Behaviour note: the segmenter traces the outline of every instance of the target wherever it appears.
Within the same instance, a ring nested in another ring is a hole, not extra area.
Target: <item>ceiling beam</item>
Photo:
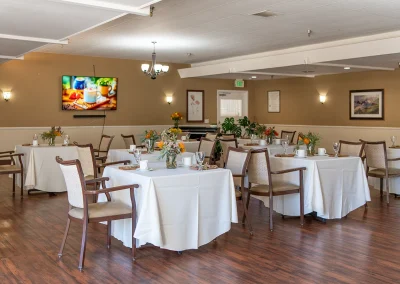
[[[24,60],[24,56],[17,57],[15,56],[10,56],[0,55],[0,59],[4,59],[15,60]]]
[[[314,75],[299,74],[293,73],[284,73],[266,72],[236,72],[239,74],[260,75],[269,76],[279,76],[294,77],[298,77],[313,78],[316,76]]]
[[[13,35],[5,34],[0,34],[0,38],[7,39],[25,41],[39,42],[43,43],[60,44],[64,45],[68,44],[68,40],[58,40],[43,38],[32,37],[24,36]]]
[[[201,63],[193,64],[191,68],[179,69],[180,78],[185,78],[216,75],[230,73],[238,73],[246,71],[284,67],[307,64],[325,63],[330,61],[334,61],[350,59],[399,53],[400,39],[400,31],[394,32],[362,37],[310,45],[267,52]]]
[[[382,67],[370,66],[356,65],[342,64],[330,63],[322,62],[320,63],[314,63],[311,65],[323,66],[334,67],[338,67],[343,68],[348,67],[358,69],[376,70],[389,71],[393,71],[396,69],[394,68]]]
[[[144,5],[137,7],[129,5],[118,4],[106,1],[86,0],[49,0],[55,2],[60,2],[77,5],[93,7],[103,9],[122,12],[127,13],[143,16],[150,16],[150,6],[163,0],[156,0],[150,1]]]

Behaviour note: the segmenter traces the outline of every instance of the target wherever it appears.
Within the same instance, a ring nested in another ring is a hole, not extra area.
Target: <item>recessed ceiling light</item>
[[[350,67],[344,67],[345,70],[350,70],[352,68]]]
[[[253,76],[250,78],[255,79],[257,78],[257,76]]]

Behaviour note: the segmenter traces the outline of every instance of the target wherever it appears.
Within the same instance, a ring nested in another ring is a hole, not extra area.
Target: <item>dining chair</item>
[[[130,149],[130,145],[136,145],[136,146],[138,148],[143,148],[146,146],[144,145],[137,145],[136,144],[134,135],[133,134],[131,135],[125,135],[121,134],[121,138],[122,137],[125,144],[126,149]]]
[[[371,177],[380,178],[380,195],[383,199],[383,181],[385,178],[386,186],[387,205],[389,205],[389,196],[390,192],[389,187],[389,179],[391,178],[400,177],[400,169],[396,168],[390,168],[388,164],[389,161],[400,161],[400,158],[388,159],[387,154],[386,142],[384,141],[371,142],[362,140],[359,140],[364,143],[364,149],[366,161],[366,176]],[[372,170],[369,169],[372,168]]]
[[[217,134],[207,132],[205,138],[211,140],[215,140],[217,138]]]
[[[7,151],[3,152],[0,152],[0,157],[1,161],[0,166],[0,175],[8,175],[12,174],[13,180],[13,196],[15,196],[16,174],[20,174],[20,179],[21,187],[20,185],[21,193],[21,198],[23,198],[24,178],[24,169],[22,160],[22,156],[24,156],[24,154],[20,153],[16,153],[13,151]],[[18,159],[19,165],[17,165],[15,158],[18,157]]]
[[[339,148],[339,154],[344,155],[359,157],[363,160],[364,160],[363,154],[364,150],[364,143],[360,141],[361,142],[353,142],[341,140],[339,140],[340,145]]]
[[[222,165],[220,166],[224,167],[226,163],[228,154],[228,150],[230,147],[237,148],[238,148],[238,143],[236,138],[232,139],[221,139],[219,140],[222,148],[222,161],[221,159]]]
[[[244,182],[246,175],[247,168],[249,163],[251,152],[247,150],[240,148],[228,147],[227,152],[227,158],[225,166],[225,169],[229,169],[232,173],[234,182],[235,190],[236,200],[241,200],[243,207],[244,212],[245,220],[247,220],[247,224],[251,235],[253,235],[253,232],[250,219],[248,215],[247,208],[244,201]]]
[[[289,138],[289,143],[293,143],[293,142],[295,135],[296,131],[288,131],[282,130],[281,133],[281,139],[285,139],[287,135]]]
[[[109,249],[111,245],[111,222],[115,220],[132,218],[132,257],[135,261],[136,253],[136,244],[134,236],[136,215],[136,206],[134,193],[134,189],[140,187],[136,184],[126,185],[115,187],[107,188],[105,182],[110,179],[107,177],[99,178],[88,181],[85,181],[83,170],[79,160],[64,161],[57,155],[56,160],[60,167],[66,183],[67,189],[67,195],[69,204],[68,217],[66,228],[58,256],[61,258],[68,234],[71,220],[81,223],[83,226],[79,263],[78,269],[82,271],[84,264],[87,237],[88,223],[99,222],[107,222],[107,248]],[[110,193],[117,191],[124,190],[129,188],[130,192],[131,206],[119,201],[112,201]],[[107,202],[103,202],[88,204],[88,196],[105,194],[107,198]],[[101,184],[103,189],[95,190],[88,190],[87,185]]]
[[[103,163],[106,161],[108,152],[110,148],[112,142],[115,136],[103,135],[105,134],[103,134],[100,141],[99,148],[94,150],[96,156],[96,160],[98,160],[102,162]]]
[[[190,140],[187,138],[189,136],[190,138],[190,132],[180,132],[182,133],[178,133],[177,138],[179,140],[181,140],[183,135],[184,136],[188,139],[186,140]]]
[[[212,140],[202,137],[199,144],[198,151],[199,152],[205,152],[205,157],[204,162],[208,162],[211,166],[212,165],[215,163],[214,155],[215,151],[216,141],[214,140]]]
[[[269,197],[269,208],[270,230],[273,231],[273,197],[291,194],[299,193],[300,197],[300,223],[302,227],[304,223],[304,199],[303,176],[303,172],[307,169],[304,167],[300,167],[277,171],[271,171],[270,161],[268,151],[267,149],[260,149],[258,150],[252,150],[250,160],[248,167],[248,180],[249,184],[246,208],[248,212],[250,197],[253,196],[262,196]],[[286,182],[274,182],[272,178],[273,175],[280,175],[295,172],[299,172],[299,184],[297,184]],[[243,219],[247,218],[244,214]]]

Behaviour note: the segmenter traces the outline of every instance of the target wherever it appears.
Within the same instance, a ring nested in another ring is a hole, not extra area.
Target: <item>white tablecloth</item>
[[[390,178],[389,181],[389,189],[390,193],[399,194],[400,194],[400,177],[396,177],[398,178]],[[400,149],[396,149],[388,148],[387,151],[387,155],[389,159],[398,158],[400,157]],[[380,188],[380,182],[379,178],[368,177],[368,181],[370,185],[372,185],[375,189],[379,190]],[[400,170],[400,161],[395,161],[393,162],[388,162],[389,167],[392,168],[399,168]],[[386,191],[386,182],[387,181],[383,180],[383,188],[384,194]]]
[[[341,218],[371,200],[368,184],[363,165],[359,157],[343,157],[339,158],[327,157],[287,158],[279,158],[274,157],[270,158],[272,170],[281,170],[299,167],[305,167],[308,169],[304,173],[304,196],[305,214],[316,211],[318,216],[327,219]],[[291,194],[283,196],[274,196],[274,211],[289,216],[300,216],[300,207],[299,194]],[[299,174],[297,172],[280,175],[273,175],[273,181],[287,181],[292,183],[299,184]],[[268,208],[270,198],[254,196],[252,197],[262,200]]]
[[[268,149],[268,152],[271,157],[277,154],[283,154],[284,152],[284,150],[283,146],[279,145],[275,145],[255,146],[246,146],[243,144],[239,144],[239,147],[241,147],[245,149],[252,149],[256,150],[261,149]],[[294,145],[290,145],[287,150],[287,154],[293,154],[296,146]],[[301,144],[300,149],[306,149],[306,148],[303,144],[302,146]]]
[[[108,153],[107,160],[106,162],[113,162],[125,160],[130,160],[132,164],[136,164],[137,163],[135,158],[133,154],[129,153],[130,152],[126,149],[110,149]],[[160,162],[161,160],[159,159],[160,155],[160,151],[156,151],[150,154],[142,154],[141,159],[142,160],[147,160],[150,162]],[[196,164],[195,153],[186,152],[177,156],[177,162],[179,163],[181,162],[183,157],[191,157],[192,159],[192,164]],[[165,157],[163,160],[165,161]]]
[[[25,174],[24,181],[25,189],[36,189],[49,192],[62,192],[66,191],[66,187],[63,175],[59,166],[55,159],[56,155],[60,157],[65,160],[79,159],[78,152],[75,146],[71,146],[65,147],[60,145],[52,146],[36,146],[38,147],[16,145],[16,152],[24,154],[23,160]],[[20,180],[17,178],[18,186],[20,186]]]
[[[176,251],[191,249],[196,249],[200,246],[208,243],[218,236],[230,230],[232,222],[238,223],[235,192],[232,175],[229,170],[219,169],[200,172],[191,170],[187,168],[181,168],[169,170],[165,168],[165,163],[159,162],[149,164],[156,170],[147,172],[135,171],[124,171],[115,166],[106,167],[103,176],[110,177],[110,181],[106,183],[108,187],[124,185],[136,183],[140,185],[135,194],[138,215],[136,229],[134,235],[138,242],[138,246],[150,243],[163,248]],[[132,247],[131,219],[112,221],[112,235],[123,242],[125,246]],[[112,199],[131,205],[129,189],[112,193]],[[106,201],[105,195],[99,197],[99,201]]]

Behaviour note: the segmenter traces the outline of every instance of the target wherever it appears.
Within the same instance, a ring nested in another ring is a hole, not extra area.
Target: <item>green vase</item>
[[[48,139],[48,145],[51,146],[55,146],[55,137],[52,137]]]
[[[308,147],[308,156],[314,156],[315,154],[315,146],[317,146],[313,144],[309,144]]]
[[[146,146],[148,150],[148,153],[153,153],[154,151],[155,144],[155,140],[153,139],[147,139],[146,142]]]

